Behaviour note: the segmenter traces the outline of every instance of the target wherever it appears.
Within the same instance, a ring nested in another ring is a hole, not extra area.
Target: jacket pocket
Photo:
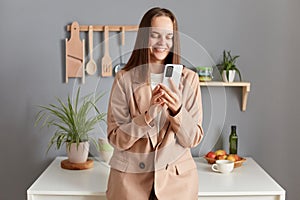
[[[120,171],[125,172],[128,166],[128,161],[125,159],[124,154],[123,152],[114,150],[113,156],[112,156],[110,161],[109,163],[111,166],[113,168]]]
[[[181,175],[193,169],[196,169],[196,165],[193,159],[187,159],[189,160],[185,160],[179,163],[176,163],[175,166],[176,173],[177,175]]]

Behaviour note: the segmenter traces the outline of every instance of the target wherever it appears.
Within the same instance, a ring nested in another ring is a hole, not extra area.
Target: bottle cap
[[[236,130],[236,125],[232,125],[231,128],[232,130]]]

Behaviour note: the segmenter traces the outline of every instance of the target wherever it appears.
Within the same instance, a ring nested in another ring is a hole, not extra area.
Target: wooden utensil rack
[[[109,27],[109,31],[122,31],[122,28],[124,28],[124,31],[136,31],[138,30],[138,26],[136,25],[92,25],[93,27],[93,31],[104,31],[104,26],[108,26]],[[79,27],[80,31],[86,31],[87,33],[89,25],[80,25]],[[68,25],[67,27],[67,31],[70,31],[71,29],[71,25]]]
[[[85,77],[85,70],[86,72],[85,66],[86,64],[84,59],[85,55],[84,48],[85,50],[85,41],[80,39],[80,32],[88,32],[90,27],[92,27],[92,32],[99,32],[104,31],[106,27],[107,32],[121,32],[122,35],[121,42],[123,46],[125,43],[125,31],[138,31],[138,25],[80,25],[75,20],[71,25],[67,25],[67,31],[71,31],[71,38],[66,40],[66,83],[68,83],[68,77],[76,78],[78,77],[82,78],[82,83],[84,83]],[[111,63],[106,62],[102,64],[102,76],[107,77],[112,75],[112,70]],[[108,66],[106,68],[107,70],[104,74],[103,69],[103,65]],[[108,48],[108,41],[104,41],[107,43],[107,50]]]

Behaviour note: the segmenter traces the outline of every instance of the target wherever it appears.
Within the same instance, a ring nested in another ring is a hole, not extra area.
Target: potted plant
[[[39,124],[43,127],[45,126],[50,127],[55,127],[56,129],[53,134],[50,140],[47,153],[51,147],[55,144],[57,149],[61,148],[63,144],[66,144],[68,158],[71,163],[83,163],[87,161],[89,149],[89,142],[93,143],[98,150],[99,146],[97,142],[94,138],[90,137],[90,133],[94,128],[97,123],[104,120],[106,113],[100,113],[95,104],[100,100],[103,95],[100,95],[96,97],[92,95],[88,95],[82,98],[82,102],[79,102],[80,90],[80,86],[77,91],[76,97],[74,102],[72,103],[69,95],[65,104],[60,98],[57,98],[57,104],[50,104],[47,106],[38,106],[41,110],[37,113],[36,117],[35,126]],[[91,111],[94,111],[93,115],[91,115]]]
[[[239,76],[240,81],[242,81],[242,79],[241,74],[239,70],[236,66],[236,61],[240,56],[238,55],[232,56],[230,51],[225,51],[224,49],[223,54],[223,58],[222,63],[221,63],[217,65],[219,68],[221,75],[223,79],[223,81],[228,82],[233,82],[233,81],[235,77],[235,72],[237,72]]]

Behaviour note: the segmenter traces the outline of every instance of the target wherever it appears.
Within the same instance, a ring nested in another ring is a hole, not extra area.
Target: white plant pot
[[[233,70],[229,70],[229,81],[226,76],[226,71],[223,71],[222,73],[222,77],[224,82],[233,82],[235,77],[235,72],[237,71]]]
[[[80,144],[79,142],[78,148],[76,143],[72,143],[69,149],[68,146],[67,144],[67,152],[68,158],[71,163],[83,163],[87,161],[89,150],[89,142],[81,142]]]

